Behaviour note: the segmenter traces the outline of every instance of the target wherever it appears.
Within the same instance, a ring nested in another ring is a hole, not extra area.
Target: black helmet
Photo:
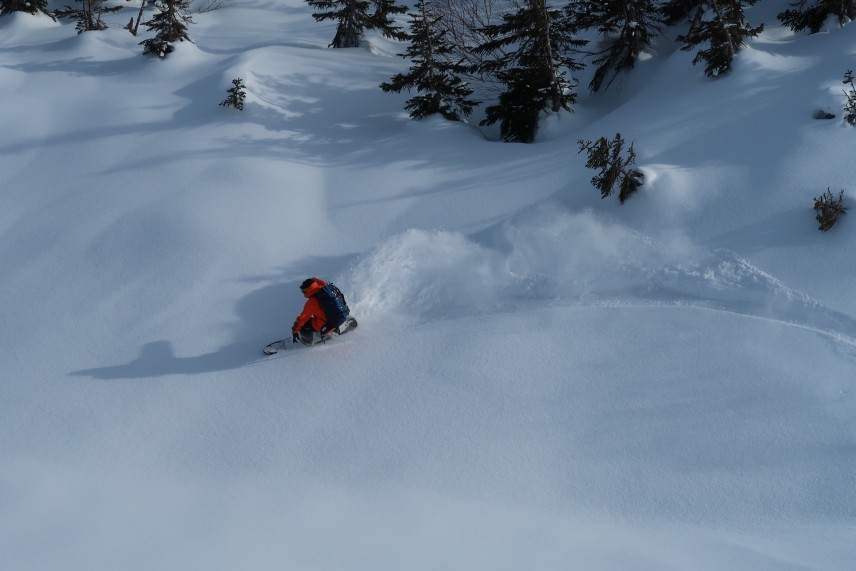
[[[314,282],[317,278],[312,277],[314,278],[309,278],[303,281],[300,287],[301,291],[305,292]]]

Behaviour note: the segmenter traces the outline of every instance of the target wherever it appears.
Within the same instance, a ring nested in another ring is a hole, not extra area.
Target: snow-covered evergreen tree
[[[151,20],[145,22],[147,31],[156,31],[155,37],[144,40],[139,44],[144,46],[144,54],[153,54],[163,59],[174,50],[174,43],[180,41],[192,41],[188,35],[187,24],[193,23],[190,14],[188,0],[156,0],[155,5],[158,11]]]
[[[749,25],[744,16],[744,2],[740,0],[695,0],[691,7],[689,27],[687,34],[678,36],[678,41],[683,42],[682,51],[691,51],[700,45],[707,44],[708,48],[699,50],[693,60],[694,65],[701,61],[705,62],[705,74],[709,77],[717,77],[730,71],[733,59],[737,53],[746,43],[746,39],[757,36],[763,29],[763,24],[756,27]],[[745,4],[752,5],[757,0],[748,0]],[[689,5],[684,1],[678,0],[684,7]]]
[[[799,0],[790,4],[792,8],[778,14],[778,19],[793,31],[800,31],[807,29],[812,33],[818,33],[829,16],[834,16],[841,27],[852,20],[856,14],[856,0],[816,0],[810,6],[808,0]]]
[[[588,43],[575,37],[576,26],[561,11],[548,8],[545,0],[524,0],[516,12],[504,15],[501,23],[483,27],[481,32],[491,39],[474,50],[478,53],[496,55],[479,65],[479,71],[494,76],[504,87],[497,104],[488,107],[482,125],[500,124],[503,141],[530,143],[534,141],[541,113],[546,110],[557,112],[561,109],[570,110],[570,105],[576,101],[575,85],[566,76],[567,72],[580,70],[585,66],[572,58],[573,52]]]
[[[659,34],[663,19],[659,4],[654,0],[581,0],[567,5],[568,17],[573,18],[580,29],[596,29],[603,34],[603,40],[591,63],[597,66],[589,87],[593,93],[603,87],[608,88],[619,73],[628,71],[634,68],[640,53],[651,45],[652,39]]]
[[[51,15],[48,6],[49,0],[0,0],[0,15],[6,15],[15,12],[23,12],[35,15],[39,13],[43,13],[47,15]]]
[[[410,32],[408,36],[410,43],[405,53],[400,55],[411,60],[412,65],[408,73],[395,75],[389,82],[382,83],[380,87],[386,92],[396,92],[416,90],[417,94],[406,102],[405,108],[410,111],[410,116],[416,120],[438,113],[451,120],[458,120],[462,116],[468,116],[477,103],[470,99],[473,91],[461,77],[467,68],[460,63],[449,61],[454,49],[445,39],[448,30],[439,25],[443,17],[433,12],[433,2],[429,0],[418,0],[410,17]]]
[[[336,20],[338,23],[335,37],[329,45],[335,48],[344,48],[359,47],[364,30],[375,30],[387,37],[398,39],[405,39],[406,35],[401,28],[397,26],[391,18],[391,14],[401,14],[407,12],[407,7],[398,5],[393,0],[306,0],[307,4],[320,11],[311,14],[316,21]]]
[[[71,7],[66,5],[64,9],[58,10],[54,13],[56,17],[65,18],[72,18],[77,20],[76,29],[79,34],[87,31],[102,30],[108,27],[106,23],[101,19],[104,14],[114,12],[122,9],[122,6],[106,6],[106,0],[74,0],[81,6],[77,7]]]

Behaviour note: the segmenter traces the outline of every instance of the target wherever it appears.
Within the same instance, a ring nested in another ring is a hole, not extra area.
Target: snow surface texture
[[[817,35],[794,35],[774,22],[779,4],[751,12],[768,29],[738,56],[731,75],[712,82],[668,41],[614,92],[595,98],[582,91],[575,113],[549,118],[535,145],[497,144],[471,126],[437,120],[409,121],[402,96],[385,94],[376,86],[407,67],[398,44],[369,35],[369,49],[331,50],[332,24],[316,24],[300,0],[234,0],[228,8],[194,16],[191,38],[164,61],[143,57],[137,39],[121,28],[132,9],[110,16],[111,29],[77,36],[72,23],[21,15],[0,18],[0,194],[0,375],[0,568],[16,571],[55,569],[677,570],[852,569],[856,556],[856,255],[856,223],[848,217],[826,234],[816,230],[811,199],[829,188],[854,201],[856,131],[841,120],[843,72],[854,67],[856,27],[830,28]],[[285,335],[302,302],[297,285],[311,274],[337,281],[348,297],[361,328],[331,345],[264,358],[260,347]],[[575,142],[619,132],[634,145],[647,183],[623,205],[599,198]],[[237,76],[248,86],[245,112],[217,106]],[[832,121],[812,119],[818,108],[837,115]]]

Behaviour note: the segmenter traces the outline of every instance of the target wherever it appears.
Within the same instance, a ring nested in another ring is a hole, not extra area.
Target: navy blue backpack
[[[343,294],[333,283],[327,283],[315,296],[318,300],[322,309],[327,317],[327,321],[321,332],[324,334],[341,326],[349,316],[350,311]]]

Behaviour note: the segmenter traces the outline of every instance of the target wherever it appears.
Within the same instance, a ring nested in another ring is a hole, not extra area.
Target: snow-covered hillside
[[[25,14],[0,17],[0,436],[0,568],[11,570],[628,570],[846,570],[856,561],[856,260],[856,222],[847,216],[828,233],[818,232],[811,200],[829,188],[854,203],[856,131],[841,119],[843,73],[856,66],[856,27],[832,27],[817,35],[793,34],[774,20],[780,5],[757,6],[767,30],[738,55],[732,74],[713,81],[666,41],[615,93],[595,97],[582,90],[574,113],[548,118],[535,145],[496,143],[475,127],[436,119],[411,121],[402,107],[408,96],[384,94],[377,85],[406,68],[402,45],[370,35],[370,49],[327,50],[334,26],[316,23],[302,0],[233,0],[229,7],[194,16],[191,38],[163,61],[141,56],[140,40],[121,28],[136,7],[109,16],[110,29],[77,35],[73,24]],[[314,274],[335,281],[346,294],[361,327],[335,343],[264,358],[260,347],[287,334],[303,300],[297,285]],[[599,196],[576,142],[618,133],[634,144],[646,182],[624,205]],[[244,112],[218,106],[238,76],[248,87]],[[818,108],[838,115],[826,122],[812,118]]]

